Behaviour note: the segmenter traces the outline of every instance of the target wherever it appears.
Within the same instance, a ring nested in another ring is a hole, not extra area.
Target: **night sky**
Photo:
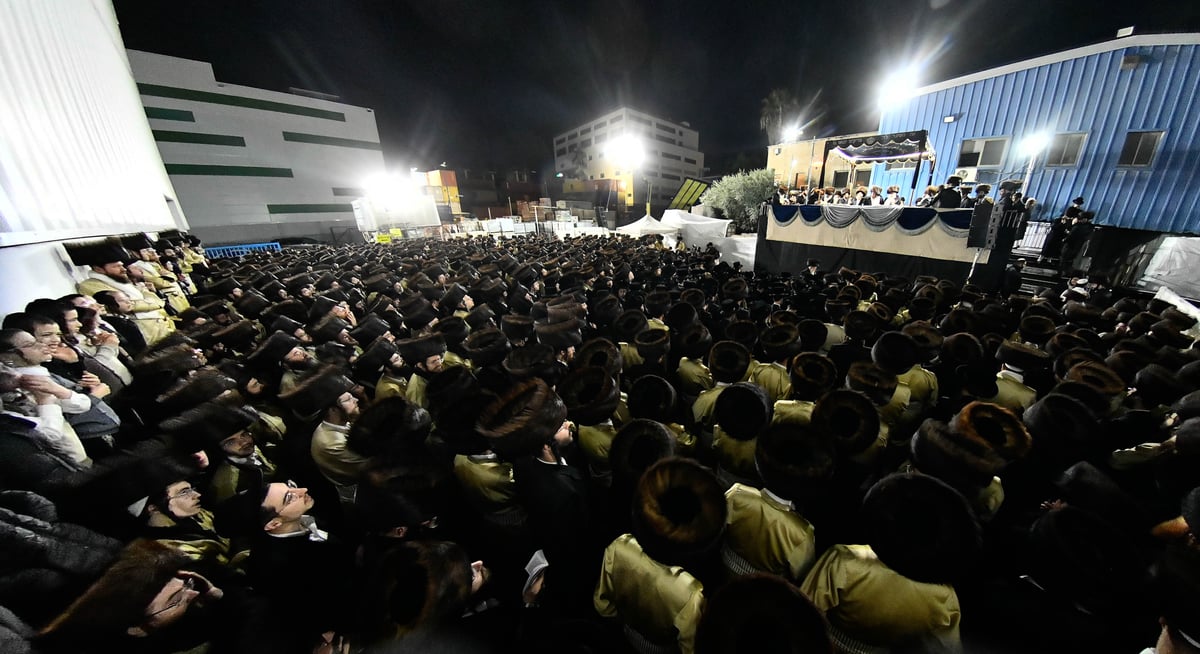
[[[761,101],[774,87],[792,90],[809,106],[806,135],[828,136],[877,128],[876,98],[881,80],[901,64],[919,58],[928,62],[918,86],[1016,61],[1113,38],[1119,27],[1136,25],[1137,33],[1200,31],[1200,2],[941,0],[725,2],[472,0],[377,1],[341,0],[169,1],[115,0],[121,31],[128,48],[212,62],[218,81],[280,91],[296,86],[339,96],[342,102],[374,108],[389,167],[433,166],[541,169],[552,160],[551,139],[555,134],[623,104],[692,125],[701,134],[701,149],[714,173],[765,162],[766,135],[758,128]]]

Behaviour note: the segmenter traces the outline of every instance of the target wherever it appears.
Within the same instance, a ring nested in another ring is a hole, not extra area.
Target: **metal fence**
[[[230,258],[244,256],[252,253],[263,252],[277,252],[281,250],[281,245],[277,242],[268,242],[266,243],[259,243],[209,247],[205,247],[204,252],[206,257],[210,259]]]

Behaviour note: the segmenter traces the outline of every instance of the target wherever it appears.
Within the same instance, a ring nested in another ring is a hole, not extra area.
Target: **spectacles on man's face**
[[[296,498],[296,493],[290,490],[283,496],[282,506],[285,507],[292,503]],[[292,480],[287,480],[285,485],[290,489],[297,489],[298,485]]]
[[[183,582],[181,588],[171,595],[166,606],[160,610],[150,613],[145,617],[149,620],[161,614],[176,608],[181,605],[186,597],[187,592],[195,589],[197,582],[196,577],[187,577]]]
[[[187,487],[179,491],[174,495],[169,495],[168,498],[170,500],[187,497],[200,495],[200,492],[193,487]]]

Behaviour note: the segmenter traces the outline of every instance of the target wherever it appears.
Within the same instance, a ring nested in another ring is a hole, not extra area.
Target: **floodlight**
[[[1032,157],[1036,156],[1050,144],[1050,135],[1045,132],[1036,132],[1026,137],[1020,144],[1020,150],[1025,156]]]
[[[615,160],[617,164],[623,168],[636,168],[641,165],[645,157],[645,150],[641,140],[631,134],[624,134],[611,140],[606,147],[604,151],[606,157]]]

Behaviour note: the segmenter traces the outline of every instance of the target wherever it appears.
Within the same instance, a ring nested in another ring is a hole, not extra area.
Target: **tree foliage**
[[[758,214],[762,203],[768,199],[775,188],[774,173],[771,169],[748,170],[728,175],[714,183],[701,197],[701,201],[704,205],[716,208],[728,219],[733,221],[738,231],[744,233],[756,231]]]
[[[778,88],[771,90],[767,97],[763,99],[760,114],[760,129],[767,133],[770,145],[782,142],[784,129],[788,122],[796,119],[796,116],[800,110],[800,102],[792,92],[786,89]]]

